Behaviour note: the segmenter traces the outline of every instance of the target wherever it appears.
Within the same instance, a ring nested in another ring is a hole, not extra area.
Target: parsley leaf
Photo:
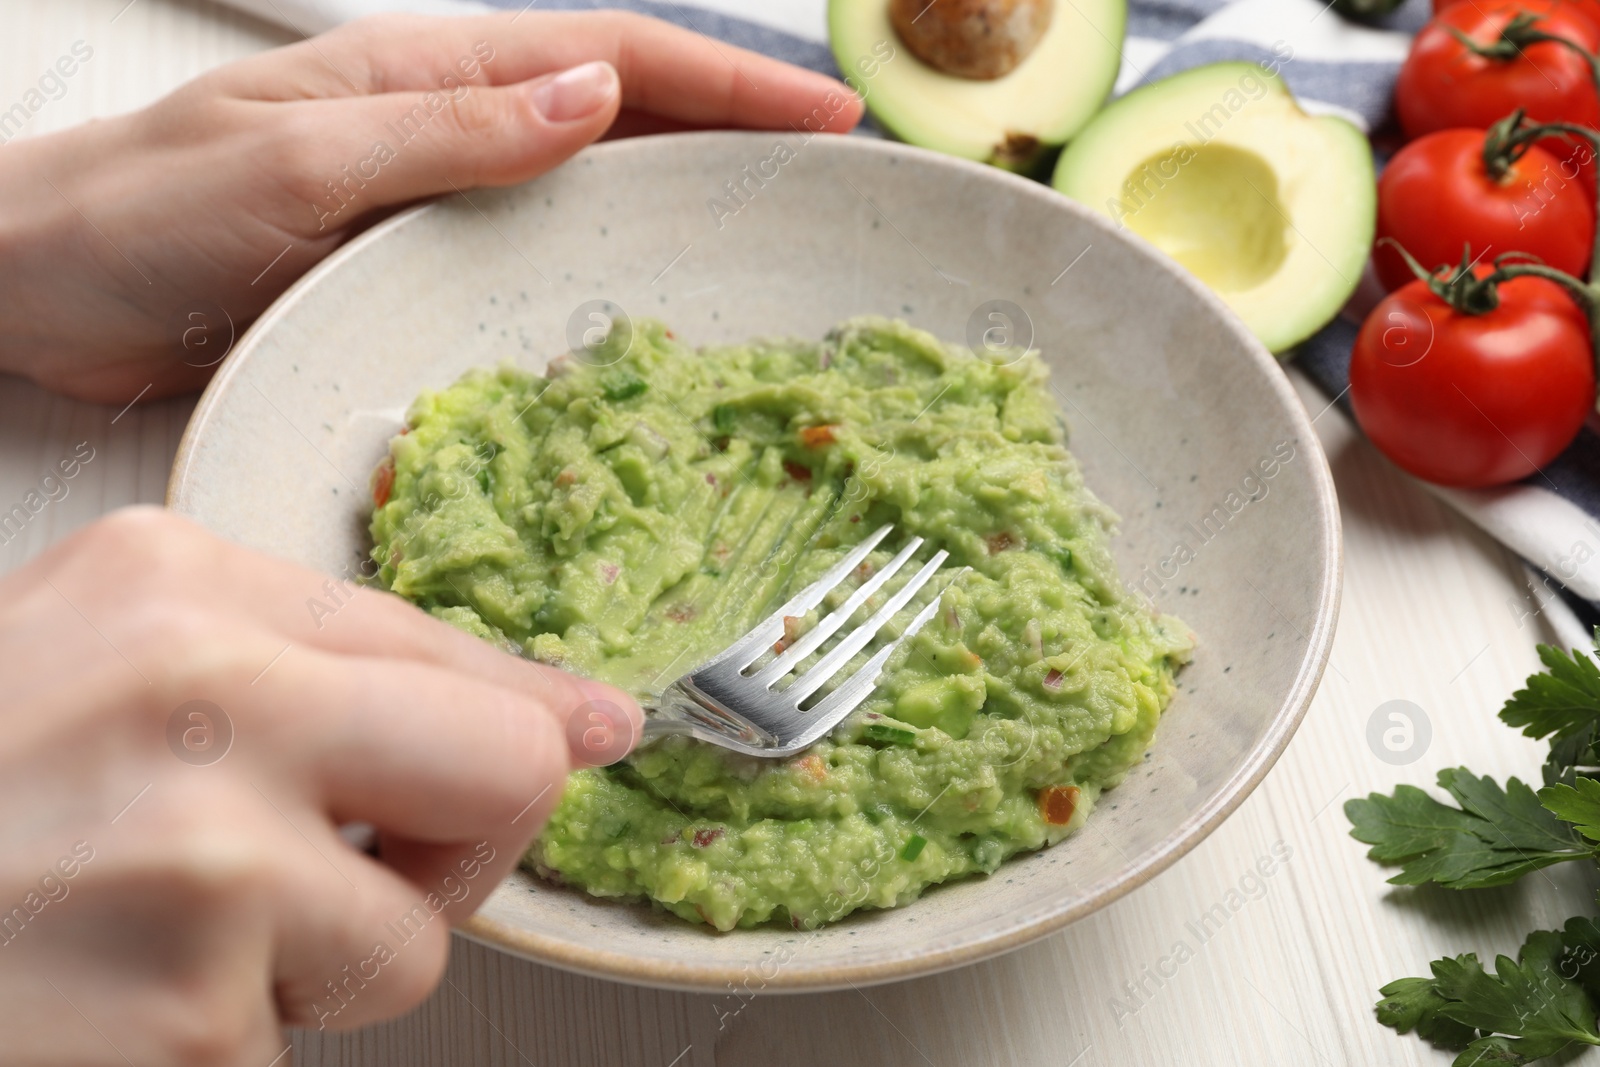
[[[1372,846],[1367,857],[1385,865],[1401,865],[1401,871],[1389,880],[1392,884],[1413,885],[1431,882],[1456,890],[1506,884],[1534,870],[1565,861],[1595,857],[1596,850],[1541,804],[1539,795],[1516,778],[1509,779],[1504,790],[1488,777],[1479,778],[1464,768],[1441,770],[1437,779],[1461,807],[1451,808],[1417,787],[1400,785],[1391,796],[1376,793],[1346,803],[1345,812],[1352,824],[1351,836]]]
[[[1600,664],[1596,655],[1539,646],[1544,672],[1534,676],[1506,702],[1500,717],[1529,737],[1550,739],[1550,753],[1543,768],[1544,788],[1538,792],[1512,777],[1503,788],[1462,768],[1440,772],[1438,780],[1460,806],[1451,806],[1412,786],[1398,786],[1390,797],[1375,793],[1344,805],[1355,837],[1372,845],[1368,857],[1402,869],[1390,882],[1466,888],[1504,884],[1542,867],[1572,859],[1600,859]],[[1382,987],[1376,1009],[1379,1022],[1401,1033],[1413,1032],[1437,1046],[1457,1051],[1454,1067],[1518,1065],[1560,1053],[1574,1043],[1600,1046],[1600,918],[1574,917],[1561,930],[1530,933],[1515,961],[1500,955],[1489,974],[1472,953],[1433,961],[1431,978],[1404,978]]]
[[[1571,965],[1573,942],[1563,931],[1537,931],[1529,935],[1515,961],[1505,956],[1496,957],[1494,974],[1485,971],[1474,954],[1436,960],[1431,965],[1432,979],[1406,978],[1383,987],[1385,998],[1377,1007],[1379,1021],[1403,1033],[1413,1030],[1434,1044],[1461,1052],[1454,1062],[1457,1067],[1480,1067],[1491,1064],[1521,1064],[1560,1052],[1573,1041],[1600,1046],[1594,1001],[1576,978],[1577,970]],[[1567,927],[1584,926],[1571,936],[1580,942],[1599,932],[1586,920],[1572,920]]]
[[[1572,784],[1558,784],[1546,787],[1538,793],[1542,805],[1561,819],[1572,824],[1580,834],[1592,841],[1600,841],[1600,781],[1586,777],[1576,777]]]
[[[1575,980],[1587,990],[1592,998],[1600,1005],[1600,922],[1592,918],[1575,917],[1568,919],[1562,932],[1566,951],[1558,964],[1558,970],[1563,977]]]
[[[1476,1029],[1449,1018],[1444,1011],[1451,1003],[1436,991],[1434,978],[1412,978],[1397,979],[1378,990],[1385,997],[1375,1005],[1378,1021],[1402,1034],[1414,1031],[1435,1046],[1460,1051],[1478,1036]]]
[[[1545,769],[1546,782],[1570,781],[1572,768],[1595,764],[1594,744],[1600,721],[1600,667],[1592,656],[1575,650],[1569,653],[1548,645],[1539,645],[1538,653],[1547,670],[1529,677],[1524,688],[1515,692],[1502,709],[1499,717],[1508,725],[1521,728],[1526,737],[1551,738],[1551,754]]]

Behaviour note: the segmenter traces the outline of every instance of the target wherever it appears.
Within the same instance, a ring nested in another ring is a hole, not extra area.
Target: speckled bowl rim
[[[1130,244],[1159,271],[1196,296],[1237,337],[1277,398],[1313,460],[1308,465],[1319,512],[1320,539],[1326,546],[1314,617],[1299,671],[1260,742],[1211,799],[1170,830],[1163,844],[1075,901],[958,945],[879,962],[813,967],[781,967],[761,992],[815,992],[923,977],[994,957],[1037,940],[1111,903],[1154,878],[1199,844],[1251,794],[1278,760],[1310,707],[1329,660],[1339,610],[1343,567],[1342,531],[1332,473],[1311,421],[1279,363],[1211,290],[1143,239],[1044,185],[996,168],[892,142],[859,137],[842,137],[823,142],[838,150],[901,156],[977,174],[1072,214],[1097,229],[1106,240]],[[552,938],[475,915],[456,930],[471,939],[562,970],[631,984],[693,992],[723,992],[748,978],[747,965],[692,964],[646,959]],[[291,313],[304,296],[346,262],[420,214],[434,210],[436,200],[397,213],[344,244],[291,286],[250,326],[201,395],[176,451],[165,500],[171,508],[188,474],[191,458],[233,377],[255,352],[258,339]],[[598,156],[648,155],[663,138],[725,138],[727,133],[715,131],[656,135],[605,142],[584,150]],[[740,936],[736,931],[709,936]]]

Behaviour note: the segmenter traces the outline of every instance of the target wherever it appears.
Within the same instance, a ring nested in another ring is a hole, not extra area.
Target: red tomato
[[[1481,130],[1453,129],[1428,134],[1402,148],[1387,165],[1378,181],[1377,238],[1392,237],[1428,269],[1458,262],[1466,244],[1487,263],[1502,253],[1516,250],[1538,256],[1544,263],[1580,278],[1586,275],[1595,231],[1595,212],[1578,179],[1578,168],[1532,145],[1498,180],[1489,174],[1482,157],[1486,134]],[[1394,248],[1381,242],[1374,247],[1374,265],[1385,288],[1395,290],[1416,278]]]
[[[1397,79],[1395,100],[1401,124],[1409,138],[1448,128],[1486,128],[1522,106],[1533,120],[1544,122],[1565,121],[1592,128],[1600,125],[1600,101],[1588,62],[1565,46],[1548,41],[1530,44],[1512,60],[1476,56],[1451,35],[1452,28],[1479,45],[1493,44],[1511,19],[1524,12],[1539,15],[1538,29],[1567,38],[1592,53],[1600,49],[1600,24],[1573,4],[1550,0],[1517,0],[1488,4],[1475,1],[1450,5],[1418,34]],[[1551,138],[1540,144],[1559,158],[1582,164],[1585,186],[1594,193],[1594,150],[1587,143],[1575,144]]]
[[[1600,24],[1600,0],[1550,0],[1549,6],[1569,6],[1578,9]],[[1466,0],[1433,0],[1432,5],[1433,14],[1437,15],[1444,10]]]
[[[1595,401],[1595,374],[1587,318],[1561,287],[1544,279],[1525,277],[1499,283],[1499,307],[1481,316],[1458,313],[1418,279],[1385,298],[1366,319],[1355,344],[1350,373],[1350,392],[1356,419],[1375,445],[1399,466],[1422,479],[1446,486],[1481,487],[1517,480],[1540,469],[1568,446],[1580,429]]]

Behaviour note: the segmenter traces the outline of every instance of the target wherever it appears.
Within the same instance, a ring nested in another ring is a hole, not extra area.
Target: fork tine
[[[930,601],[918,614],[899,637],[882,648],[858,671],[842,683],[812,710],[812,717],[806,728],[783,746],[787,752],[809,746],[831,730],[871,694],[887,660],[902,643],[916,634],[935,613],[942,599],[942,594]],[[951,583],[960,578],[968,568],[964,567],[951,578]]]
[[[816,581],[806,587],[726,649],[697,669],[697,673],[715,666],[725,666],[733,662],[742,671],[782,635],[784,616],[804,614],[813,608],[833,589],[845,579],[893,528],[892,524],[886,524],[875,531],[848,553]]]
[[[859,587],[844,604],[832,612],[815,627],[752,678],[752,682],[764,689],[771,686],[797,663],[812,652],[854,615],[861,605],[904,565],[924,542],[922,537],[913,537],[892,560]]]
[[[867,645],[882,627],[910,601],[928,582],[949,555],[942,548],[864,624],[847,635],[814,665],[782,692],[786,702],[797,705],[823,685],[851,658]]]

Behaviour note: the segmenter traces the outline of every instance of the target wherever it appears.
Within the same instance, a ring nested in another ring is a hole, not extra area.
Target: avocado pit
[[[976,80],[994,80],[1011,72],[1032,52],[1050,25],[1054,0],[889,0],[889,19],[898,36],[917,58],[945,74]]]

